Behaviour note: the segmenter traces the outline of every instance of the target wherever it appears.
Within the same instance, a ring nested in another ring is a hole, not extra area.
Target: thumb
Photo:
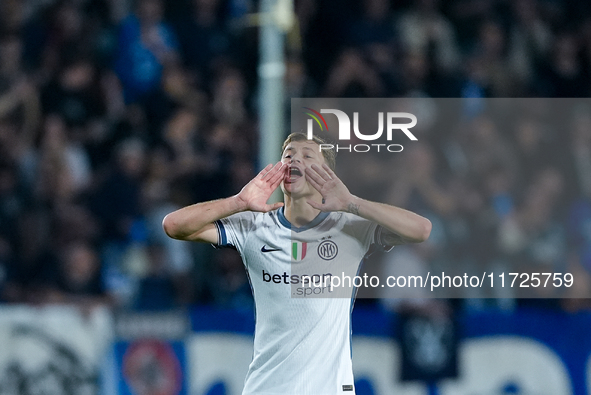
[[[268,211],[271,211],[280,208],[284,206],[284,203],[282,202],[278,202],[267,206]]]
[[[313,208],[321,210],[323,204],[317,202],[312,200],[307,200],[307,203],[311,205]]]

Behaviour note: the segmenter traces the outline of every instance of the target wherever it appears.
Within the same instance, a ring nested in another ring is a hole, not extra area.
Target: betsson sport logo
[[[359,112],[353,112],[353,132],[358,139],[365,141],[374,141],[378,139],[382,136],[384,129],[384,117],[386,120],[386,137],[388,142],[392,141],[393,132],[397,130],[401,131],[412,141],[418,140],[409,130],[417,124],[417,120],[416,116],[410,113],[402,112],[387,112],[385,116],[383,112],[378,112],[378,130],[376,133],[367,135],[360,132],[359,127]],[[322,114],[332,114],[337,117],[338,125],[338,141],[347,141],[351,139],[351,122],[349,116],[343,111],[336,109],[320,109],[320,112],[308,107],[302,107],[306,110],[304,113],[312,118],[307,120],[307,138],[312,141],[313,137],[314,120],[322,132],[328,131],[328,126],[326,121]],[[404,149],[401,144],[384,144],[372,143],[370,144],[331,144],[320,144],[320,151],[332,149],[336,149],[336,151],[363,152],[375,151],[400,152]],[[403,123],[395,123],[394,120],[407,119],[411,122]]]

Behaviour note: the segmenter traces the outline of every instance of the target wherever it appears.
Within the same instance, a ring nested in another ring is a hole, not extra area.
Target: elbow
[[[163,218],[162,225],[164,231],[167,235],[168,236],[172,238],[177,239],[179,238],[178,231],[178,227],[174,220],[174,218],[170,213]]]
[[[419,242],[423,242],[427,240],[429,237],[432,229],[432,225],[431,221],[425,218],[424,218],[421,225],[421,230],[419,240]]]
[[[419,221],[415,223],[415,226],[412,235],[406,236],[406,241],[410,243],[420,243],[425,241],[429,238],[432,228],[432,224],[430,220],[421,217]]]

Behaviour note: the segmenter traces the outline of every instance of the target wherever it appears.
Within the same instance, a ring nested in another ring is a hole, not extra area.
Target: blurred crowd
[[[204,303],[238,307],[251,307],[250,289],[240,258],[234,251],[168,239],[161,229],[163,215],[186,204],[233,195],[256,173],[258,128],[257,85],[258,29],[250,25],[247,15],[259,9],[256,0],[1,0],[0,5],[0,300],[9,303],[75,302],[91,306],[102,302],[128,308],[155,310]],[[386,97],[477,98],[511,97],[584,98],[591,95],[591,3],[572,0],[407,0],[295,0],[297,23],[286,35],[286,109],[291,97]],[[417,264],[437,265],[440,257],[468,266],[550,267],[575,272],[584,295],[591,286],[591,108],[582,107],[572,113],[572,124],[548,129],[534,114],[519,121],[514,129],[501,131],[486,117],[475,117],[451,137],[455,144],[443,144],[444,136],[434,137],[409,153],[412,171],[397,173],[396,188],[381,199],[428,215],[435,224],[432,240],[423,247],[398,249],[397,255]],[[584,299],[544,303],[570,309],[590,307]],[[565,163],[550,160],[560,156]]]

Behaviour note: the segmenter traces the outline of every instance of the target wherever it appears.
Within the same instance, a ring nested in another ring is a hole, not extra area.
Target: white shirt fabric
[[[355,394],[351,356],[351,328],[350,321],[355,288],[344,289],[346,295],[331,290],[330,281],[320,282],[321,277],[330,279],[330,275],[355,277],[371,245],[379,237],[382,228],[371,222],[355,215],[342,212],[321,213],[307,226],[300,228],[293,227],[286,219],[282,208],[268,213],[242,212],[217,221],[219,246],[234,246],[241,255],[249,277],[255,301],[256,321],[253,358],[246,377],[243,395],[316,395]],[[316,283],[306,282],[305,274],[311,277]]]

